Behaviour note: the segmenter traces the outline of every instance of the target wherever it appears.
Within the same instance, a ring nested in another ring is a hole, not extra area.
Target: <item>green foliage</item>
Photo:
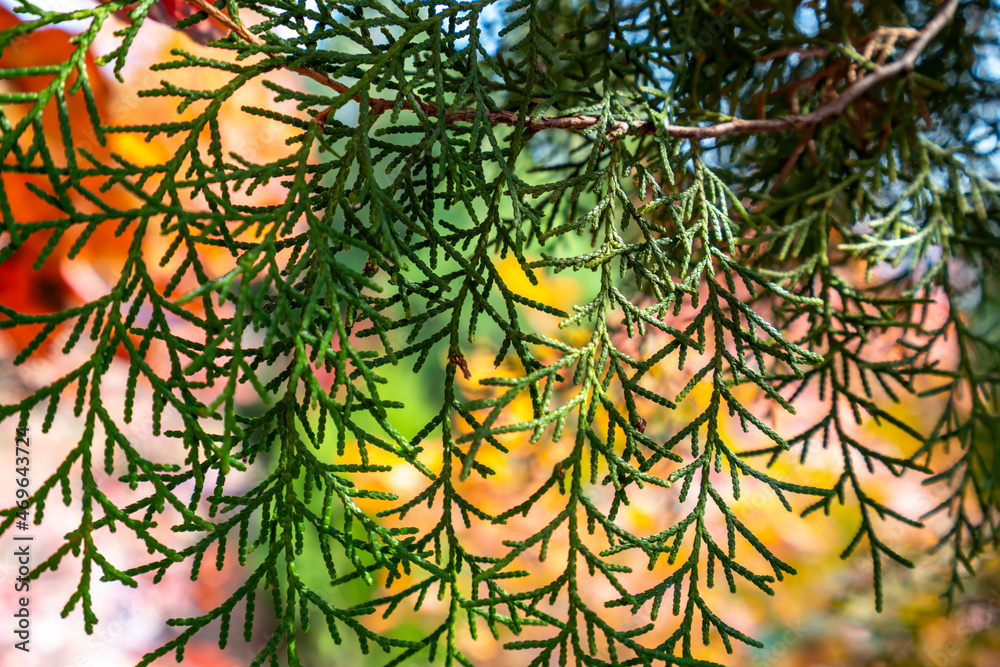
[[[762,3],[698,1],[328,2],[225,0],[214,11],[236,29],[212,45],[239,56],[231,63],[177,51],[155,71],[195,68],[227,73],[219,89],[186,89],[167,83],[140,93],[198,110],[194,117],[167,124],[107,126],[94,102],[84,54],[122,0],[68,13],[47,12],[22,0],[25,23],[0,35],[2,49],[27,33],[74,19],[88,20],[72,59],[58,65],[1,72],[4,78],[47,77],[38,92],[0,92],[2,112],[0,148],[5,173],[42,175],[49,186],[34,193],[63,214],[52,220],[22,222],[0,192],[9,259],[32,234],[54,232],[37,264],[68,234],[79,253],[99,225],[111,225],[129,250],[116,285],[100,298],[51,314],[28,315],[0,305],[0,328],[42,325],[15,362],[25,362],[55,330],[69,330],[65,351],[92,342],[92,357],[0,413],[24,426],[32,409],[48,402],[46,430],[66,394],[86,426],[69,457],[31,496],[39,523],[51,493],[82,479],[80,525],[31,576],[80,560],[81,582],[65,613],[81,604],[88,632],[96,621],[89,598],[92,573],[134,587],[136,577],[189,563],[196,579],[206,561],[221,567],[233,544],[248,577],[227,601],[203,616],[172,621],[185,630],[142,662],[183,649],[190,637],[219,618],[223,646],[233,622],[251,631],[265,592],[277,623],[255,662],[298,664],[295,635],[321,617],[332,637],[386,650],[388,665],[441,656],[470,666],[456,635],[488,629],[512,650],[530,650],[532,664],[697,664],[695,640],[761,644],[731,625],[703,594],[721,572],[731,593],[743,582],[766,592],[795,569],[770,552],[731,506],[746,483],[766,486],[790,512],[801,494],[803,514],[845,503],[858,507],[858,531],[842,555],[868,547],[879,609],[884,557],[910,565],[879,532],[882,518],[920,526],[920,520],[880,503],[864,485],[865,468],[949,483],[953,529],[940,539],[955,561],[948,596],[961,587],[960,570],[997,541],[997,388],[1000,352],[992,300],[969,298],[994,287],[997,276],[980,270],[972,286],[957,273],[996,265],[1000,193],[981,142],[995,136],[997,85],[983,65],[998,17],[989,1]],[[505,484],[479,457],[510,432],[558,449],[562,457],[538,491],[505,512],[490,514],[467,497],[462,479]],[[259,163],[223,145],[219,109],[240,88],[257,79],[299,112],[288,116],[261,105],[243,110],[295,129],[287,158]],[[163,163],[104,162],[73,139],[66,98],[83,95],[99,142],[114,133],[182,136],[180,148]],[[438,365],[440,401],[415,433],[405,436],[385,373]],[[498,265],[512,256],[529,280],[566,269],[596,276],[590,299],[564,314],[543,293],[514,290]],[[170,418],[183,426],[163,433],[186,451],[183,465],[162,464],[139,452],[125,433],[139,384],[151,386],[154,433]],[[561,494],[561,511],[538,519],[534,535],[505,542],[506,553],[475,553],[461,529],[530,514],[549,493]],[[365,615],[420,605],[429,594],[447,602],[445,619],[417,639],[402,639],[366,628]],[[683,516],[652,535],[635,535],[615,520],[630,499],[657,487],[674,492]],[[741,385],[752,385],[781,410],[815,390],[823,407],[802,433],[779,433],[741,398]],[[843,468],[829,489],[804,485],[765,472],[779,458],[806,460],[817,447],[838,449]],[[555,580],[527,590],[508,587],[518,556],[539,547],[544,556],[555,535],[566,535],[565,571]],[[457,384],[478,335],[519,373],[480,381],[493,394],[470,399]],[[152,554],[144,566],[121,571],[94,547],[94,532],[119,528],[134,532]],[[918,393],[947,395],[941,422],[926,434],[898,419],[884,401]],[[411,499],[362,487],[389,469],[369,460],[376,449],[424,476],[423,490]],[[678,406],[698,385],[708,389],[699,414],[672,434],[646,433],[647,418]],[[910,443],[911,455],[889,453],[854,436],[851,419],[885,421]],[[650,625],[621,628],[583,592],[594,576],[618,591],[605,605],[650,614]],[[160,264],[183,258],[166,286],[154,281],[141,242],[159,234],[175,239]],[[104,63],[119,77],[152,0],[142,0]],[[630,589],[619,553],[671,570],[651,589]],[[102,461],[143,499],[118,507],[94,483]],[[311,585],[295,568],[308,543],[321,551],[333,589]],[[117,351],[129,359],[123,418],[114,415],[109,375]],[[150,532],[169,507],[191,544],[176,551]],[[528,325],[532,310],[558,316],[581,337],[549,338]],[[721,427],[729,416],[773,444],[743,452]],[[338,586],[385,580],[382,596],[342,607]],[[276,182],[285,190],[280,206],[243,205],[234,197]],[[664,603],[680,624],[665,642],[644,642]],[[280,67],[319,81],[304,93],[267,80]],[[61,153],[45,143],[41,112],[55,107],[62,130]],[[215,277],[203,263],[205,249],[226,251],[237,268]],[[762,132],[740,119],[801,117],[828,115]],[[124,188],[140,203],[124,210],[100,202],[109,188]],[[421,503],[437,514],[434,522],[390,528]],[[253,488],[227,493],[227,483],[260,460]],[[499,45],[483,40],[490,11],[504,15]],[[678,393],[656,380],[666,367],[691,378]],[[533,414],[525,421],[509,419],[509,405],[526,394]],[[249,389],[265,407],[247,415],[236,394]],[[852,276],[860,260],[884,277],[862,284]],[[889,337],[905,352],[887,359],[876,343]],[[75,209],[71,193],[98,205],[96,215]],[[358,499],[382,499],[386,509],[374,517]],[[153,349],[166,361],[163,377],[146,362]],[[178,322],[201,330],[198,340],[178,335]],[[957,350],[958,364],[938,363],[943,348]],[[178,287],[192,275],[201,286],[181,294]],[[889,71],[890,63],[912,56],[912,66]],[[16,513],[6,510],[0,532],[10,529]]]

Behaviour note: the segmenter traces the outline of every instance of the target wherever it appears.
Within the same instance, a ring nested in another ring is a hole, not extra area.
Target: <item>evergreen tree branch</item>
[[[997,540],[997,345],[989,327],[967,326],[958,279],[941,266],[977,262],[996,246],[1000,192],[977,160],[966,120],[1000,92],[964,60],[981,45],[971,24],[990,0],[962,0],[964,24],[945,29],[958,7],[876,0],[842,15],[817,5],[670,0],[587,4],[529,0],[507,2],[498,45],[484,45],[487,0],[350,3],[277,0],[188,0],[232,34],[214,45],[236,56],[225,62],[178,50],[151,70],[193,75],[185,85],[171,79],[139,95],[174,100],[187,116],[106,128],[92,98],[89,118],[68,111],[75,94],[89,95],[88,46],[101,22],[125,0],[70,15],[93,20],[62,65],[5,69],[0,112],[0,211],[15,242],[0,249],[0,259],[20,261],[18,246],[47,233],[34,264],[95,245],[94,230],[108,224],[131,243],[107,295],[47,313],[0,305],[0,330],[26,334],[15,366],[44,350],[50,336],[70,332],[63,353],[72,351],[90,324],[93,356],[54,382],[0,408],[0,420],[44,411],[43,433],[53,425],[61,395],[78,388],[73,410],[89,427],[58,470],[26,501],[39,521],[49,496],[81,503],[84,520],[30,578],[83,554],[81,581],[72,598],[90,628],[92,571],[124,584],[189,562],[195,579],[206,557],[221,569],[229,552],[253,572],[247,585],[199,618],[176,620],[188,630],[148,658],[183,648],[197,631],[218,618],[223,642],[235,607],[245,601],[245,639],[253,633],[256,593],[268,595],[277,627],[257,658],[300,664],[296,639],[320,613],[334,642],[345,627],[363,651],[377,644],[395,665],[411,659],[470,664],[458,635],[464,617],[473,640],[480,620],[506,648],[531,650],[533,665],[557,659],[579,665],[698,664],[696,640],[761,644],[728,624],[706,588],[771,587],[796,569],[757,532],[740,496],[762,488],[791,513],[797,497],[814,496],[804,513],[848,503],[859,517],[844,553],[869,548],[877,607],[882,607],[885,558],[910,564],[883,533],[882,519],[919,526],[868,486],[868,475],[930,474],[955,490],[934,514],[955,507],[958,524],[941,541],[954,555],[950,594],[961,586],[960,572]],[[918,376],[946,378],[947,408],[926,438],[887,404],[915,398]],[[290,149],[246,154],[225,130],[228,111],[280,127]],[[763,468],[794,449],[799,461],[830,443],[839,455],[832,481],[814,487],[796,470],[772,477]],[[105,151],[78,140],[79,132],[177,137],[162,159]],[[99,550],[97,532],[117,526],[144,542],[152,557],[122,573]],[[141,391],[151,396],[152,431],[181,464],[153,463],[129,438]],[[414,639],[367,629],[363,615],[400,613],[404,605],[429,619]],[[473,482],[507,484],[522,461],[536,478],[496,508]],[[107,477],[147,496],[120,509],[96,483],[101,429]],[[627,522],[648,494],[663,494],[669,508],[646,533]],[[143,0],[109,56],[121,67],[153,0]],[[562,271],[592,276],[583,298],[553,305]],[[787,434],[770,415],[815,398],[803,430]],[[329,90],[299,92],[270,79],[281,68],[312,78]],[[62,18],[25,4],[42,19],[0,35],[0,46]],[[112,368],[127,368],[122,417],[110,409]],[[892,447],[855,428],[851,417],[894,427]],[[937,330],[918,314],[944,292],[948,322]],[[268,93],[256,106],[233,107],[234,94],[258,81]],[[931,457],[953,441],[963,448],[959,461],[932,472]],[[818,13],[820,33],[807,36],[792,15],[798,6]],[[604,606],[639,612],[647,604],[655,625],[607,616]],[[180,546],[153,536],[153,518],[192,538]],[[891,266],[900,275],[875,286],[863,264]],[[643,559],[664,568],[652,582],[632,579]],[[953,337],[962,352],[953,369],[937,361]],[[481,548],[481,532],[530,518]],[[551,554],[560,559],[549,582],[532,565]],[[23,211],[32,196],[53,212],[39,221]],[[352,583],[377,587],[358,601],[339,595]],[[924,444],[913,457],[897,452],[900,434]],[[697,38],[729,9],[733,28]],[[219,85],[200,91],[197,67],[222,77]],[[402,491],[392,469],[411,472],[415,487]],[[239,7],[265,18],[252,28],[241,25]],[[0,511],[0,535],[16,521],[16,508]],[[561,319],[559,331],[534,324],[539,313]],[[484,379],[484,349],[501,371]],[[149,241],[163,241],[163,258],[147,256]],[[913,43],[888,66],[897,39]],[[761,450],[738,452],[745,440],[765,442]],[[664,599],[674,619],[656,619]],[[49,76],[42,90],[20,84]]]
[[[736,118],[720,123],[702,126],[685,126],[662,123],[665,135],[694,141],[740,134],[758,134],[802,130],[841,115],[869,89],[894,77],[911,72],[920,55],[939,32],[954,16],[960,0],[947,0],[934,17],[915,35],[915,39],[900,58],[887,65],[880,65],[853,83],[833,100],[806,114],[785,116],[772,119],[749,119]],[[634,121],[605,119],[590,115],[574,115],[523,119],[524,130],[531,134],[546,130],[557,129],[582,132],[600,124],[609,137],[655,135],[662,124],[659,120]],[[465,109],[452,111],[416,99],[416,105],[407,100],[399,102],[389,99],[369,97],[367,103],[376,114],[394,108],[412,111],[417,106],[427,116],[442,117],[447,125],[473,122],[483,114],[481,110]],[[202,9],[221,24],[239,34],[245,41],[256,46],[264,46],[265,42],[205,0],[186,0]],[[342,94],[349,90],[348,86],[312,69],[304,67],[288,67],[293,71],[308,77]],[[491,124],[517,126],[522,122],[521,113],[502,110],[484,112]],[[361,102],[360,92],[353,100]],[[321,121],[327,117],[323,111]]]

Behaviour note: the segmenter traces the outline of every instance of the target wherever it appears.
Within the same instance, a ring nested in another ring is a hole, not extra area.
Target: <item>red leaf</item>
[[[155,21],[175,28],[178,22],[200,11],[198,7],[183,0],[159,0],[149,10],[147,17]],[[181,31],[193,40],[203,45],[227,35],[228,30],[217,24],[209,18],[186,28]],[[131,21],[129,14],[137,4],[134,3],[126,6],[116,14],[124,20]]]

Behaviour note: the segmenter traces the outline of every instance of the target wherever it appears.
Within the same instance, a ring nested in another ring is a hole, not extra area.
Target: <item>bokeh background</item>
[[[716,590],[731,623],[765,642],[761,652],[739,646],[731,657],[715,642],[704,656],[731,665],[1000,665],[1000,571],[994,558],[983,561],[948,614],[940,597],[947,583],[950,553],[928,551],[948,525],[947,517],[938,518],[921,531],[896,524],[883,524],[883,537],[917,566],[911,571],[889,562],[885,574],[885,613],[874,613],[870,556],[862,551],[843,561],[838,556],[857,530],[858,515],[851,503],[827,516],[817,512],[804,519],[785,512],[771,494],[750,487],[736,507],[769,549],[800,572],[777,584],[774,598],[743,588],[738,596]],[[190,581],[184,568],[175,568],[158,584],[145,574],[137,591],[95,581],[92,586],[99,623],[94,635],[85,635],[79,609],[59,616],[81,576],[69,557],[60,569],[32,585],[33,643],[29,656],[15,650],[5,623],[0,622],[0,665],[131,665],[178,632],[164,624],[168,618],[200,615],[217,606],[240,584],[243,574],[232,557],[221,571]],[[128,251],[112,229],[99,228],[78,258],[66,259],[69,237],[38,271],[31,265],[48,238],[35,235],[0,270],[0,303],[24,313],[52,312],[106,293]],[[212,70],[149,71],[150,64],[165,60],[174,47],[224,60],[227,54],[196,44],[183,33],[149,21],[132,49],[121,84],[93,62],[115,42],[107,29],[88,58],[101,115],[110,124],[167,122],[179,116],[172,102],[139,97],[137,93],[163,79],[191,88],[211,86]],[[484,508],[500,511],[520,501],[548,475],[559,456],[543,442],[528,446],[512,434],[503,441],[512,451],[507,457],[484,451],[483,459],[505,484],[466,482],[468,497]],[[272,94],[261,86],[245,87],[225,108],[221,126],[227,145],[250,160],[267,161],[287,154],[288,127],[240,111],[240,106],[273,107]],[[11,360],[37,332],[24,327],[0,333],[0,402],[8,403],[59,377],[68,360],[61,353],[60,333],[27,363],[14,367]],[[408,368],[387,370],[389,398],[406,399],[408,409],[395,415],[401,432],[412,436],[436,407],[445,361],[443,357],[413,378]],[[97,144],[79,96],[68,98],[76,141],[104,161],[116,154],[137,164],[158,162],[173,150],[172,138],[159,136],[148,142],[141,134],[110,134],[107,147]],[[60,410],[49,433],[41,433],[44,405],[32,419],[32,481],[35,486],[61,463],[83,428],[67,408]],[[883,475],[867,481],[882,502],[913,518],[940,503],[944,488],[923,486],[918,475],[894,478]],[[0,56],[3,68],[61,62],[72,51],[70,30],[47,29],[28,36]],[[376,665],[386,661],[378,651],[363,657],[351,643],[335,647],[321,621],[302,640],[300,654],[307,665]],[[189,644],[183,665],[250,665],[258,646],[235,639],[222,651],[216,635],[208,633]],[[680,509],[671,492],[639,496],[620,518],[630,529],[649,533],[663,528]],[[37,559],[54,551],[79,521],[77,500],[68,507],[50,503],[43,525],[30,528]],[[4,186],[13,215],[20,221],[44,220],[59,215],[31,192],[30,185],[43,186],[43,180],[4,172]],[[839,468],[835,453],[820,453],[801,466],[783,460],[773,474],[807,485],[829,486]],[[549,304],[565,309],[583,301],[592,287],[585,276],[560,274],[546,277],[538,290]],[[129,436],[162,459],[182,459],[173,440],[154,437],[146,415],[149,397],[140,390]],[[648,415],[647,433],[666,438],[703,406],[706,394],[697,390],[676,410]],[[477,378],[517,371],[512,367],[494,368],[489,336],[467,355],[473,379],[461,384],[467,398],[484,395]],[[365,621],[403,636],[429,626],[437,610],[431,599],[418,614],[403,607],[386,620],[377,615]],[[99,535],[99,543],[121,568],[145,563],[146,551],[128,531]],[[16,599],[12,590],[16,569],[9,534],[0,546],[0,619],[10,619]],[[464,536],[482,553],[501,540],[532,532],[534,515],[493,530],[475,528]],[[464,640],[468,654],[478,666],[517,664],[525,657],[504,653],[496,642]],[[925,430],[941,409],[932,398],[895,405],[894,415]],[[917,444],[899,440],[898,434],[867,423],[858,428],[858,436],[894,453],[911,451]],[[393,474],[374,481],[406,499],[419,491],[420,477],[402,467]],[[527,556],[523,565],[538,576],[550,578],[562,568],[558,559]],[[104,476],[101,487],[116,503],[126,503],[131,492],[111,476]],[[277,182],[254,192],[254,203],[269,204],[283,200]],[[342,602],[361,602],[374,592],[358,583],[339,594]],[[316,550],[306,552],[298,571],[323,573],[321,554]],[[144,250],[154,267],[169,239],[150,238]],[[304,90],[313,84],[290,73],[273,74],[281,85]],[[525,279],[514,262],[503,264],[505,277],[517,292]],[[747,450],[761,445],[732,423],[727,432]],[[530,324],[556,337],[556,319],[539,314]],[[106,194],[118,208],[127,208],[130,195],[114,188]],[[658,574],[639,569],[631,580],[638,587],[648,586]],[[657,381],[684,386],[686,374],[665,371]],[[45,131],[59,144],[58,122],[54,113],[45,118]],[[0,86],[42,86],[43,79],[0,80]],[[773,415],[785,432],[795,432],[796,416]],[[255,643],[268,635],[267,613],[259,613]],[[249,485],[267,468],[266,459],[237,483]],[[228,270],[227,258],[205,258],[218,276]],[[11,468],[1,465],[0,490],[13,488]],[[0,30],[19,21],[8,9],[0,7]],[[522,419],[531,413],[525,398],[510,407]],[[799,414],[809,415],[811,396],[804,395]],[[115,367],[125,386],[125,356]],[[174,267],[167,265],[157,274],[165,283]],[[74,201],[75,205],[96,210],[92,202]],[[249,395],[242,408],[258,409]],[[1,435],[3,443],[13,443],[12,433]],[[385,507],[371,501],[373,512]],[[173,664],[172,656],[156,664]]]

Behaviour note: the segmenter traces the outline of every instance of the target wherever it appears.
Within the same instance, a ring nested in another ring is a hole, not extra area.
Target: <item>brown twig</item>
[[[244,41],[257,46],[264,46],[265,42],[229,16],[205,0],[186,0],[204,11],[215,21],[239,35]],[[347,86],[323,74],[307,68],[297,67],[291,67],[290,70],[312,79],[340,93],[344,93],[348,90]]]
[[[871,50],[879,44],[882,38],[888,38],[891,47],[899,38],[913,39],[919,36],[919,31],[909,27],[898,27],[884,26],[851,41],[856,48],[867,44],[865,58],[871,60]],[[826,57],[830,53],[829,49],[822,47],[788,47],[755,57],[758,62],[764,62],[793,54],[797,54],[802,58],[815,56],[820,57]]]
[[[666,132],[673,136],[694,139],[700,139],[725,136],[731,134],[760,133],[802,129],[814,125],[841,114],[856,100],[872,87],[899,74],[912,70],[920,54],[941,29],[951,20],[957,8],[958,0],[948,0],[939,12],[927,23],[904,53],[901,58],[888,65],[878,67],[851,85],[835,99],[807,114],[764,120],[750,120],[736,119],[715,125],[699,127],[665,126]]]
[[[953,18],[959,0],[947,0],[936,15],[917,33],[914,40],[899,59],[887,65],[880,65],[848,86],[840,95],[807,114],[786,116],[772,119],[749,120],[737,118],[713,125],[697,126],[663,125],[666,134],[680,138],[699,140],[737,134],[753,134],[805,129],[844,113],[852,103],[873,87],[884,81],[912,70],[918,57],[936,35]],[[530,133],[551,129],[583,131],[600,122],[600,118],[586,115],[571,115],[524,121],[525,130]],[[264,41],[205,0],[187,0],[249,43],[262,46]],[[630,123],[626,121],[613,121],[605,128],[610,136],[630,135],[637,136],[657,133],[657,124],[653,121]],[[474,110],[461,110],[453,112],[418,101],[422,111],[429,116],[437,117],[443,114],[447,123],[472,122],[478,113]],[[342,94],[350,90],[347,86],[323,74],[307,68],[295,67],[289,69],[312,79]],[[485,114],[492,124],[516,125],[520,118],[517,113],[508,111],[496,111]],[[380,113],[396,106],[396,101],[370,97],[368,103],[375,112]],[[406,110],[413,110],[412,105],[405,100],[400,106]]]
[[[801,155],[812,141],[816,126],[810,126],[803,134],[800,140],[782,167],[773,184],[769,190],[769,194],[773,195],[792,172]]]
[[[794,53],[803,58],[811,56],[817,56],[824,57],[829,54],[829,50],[822,47],[788,47],[755,57],[758,62],[764,62],[786,56]]]

